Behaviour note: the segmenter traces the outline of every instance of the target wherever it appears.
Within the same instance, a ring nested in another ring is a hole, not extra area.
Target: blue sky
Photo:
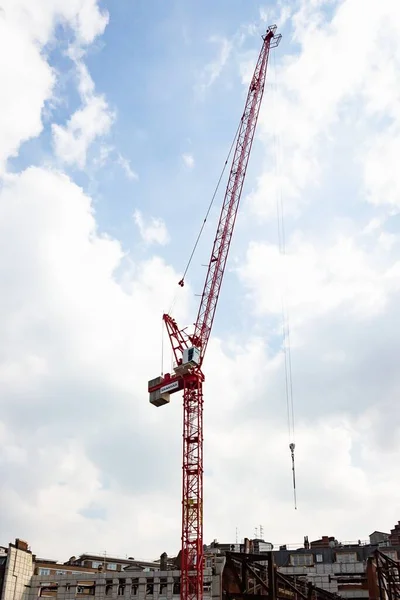
[[[116,120],[106,142],[129,160],[138,177],[137,181],[128,180],[119,166],[82,173],[72,170],[72,174],[85,189],[94,190],[97,221],[101,229],[121,239],[126,249],[136,248],[131,216],[135,207],[147,214],[155,213],[165,220],[172,237],[179,229],[179,243],[162,249],[167,258],[173,260],[178,270],[183,267],[213,191],[242,112],[246,88],[239,86],[240,76],[235,64],[227,64],[211,88],[201,89],[210,79],[207,68],[218,60],[223,40],[236,36],[259,18],[259,7],[255,5],[245,12],[241,3],[189,5],[183,2],[169,3],[144,3],[120,2],[114,6],[104,35],[87,52],[86,63],[99,93],[106,94],[108,104],[116,113]],[[64,124],[80,102],[76,89],[76,77],[72,61],[65,57],[66,46],[72,35],[61,28],[57,33],[60,44],[51,41],[49,55],[51,64],[60,73],[59,90],[61,101],[54,103],[41,136],[27,143],[14,162],[17,166],[42,159],[43,155],[51,151],[51,122]],[[239,52],[252,51],[255,58],[259,50],[264,26],[259,22],[257,31],[247,34],[240,47]],[[194,154],[196,158],[196,169],[188,170],[182,160],[182,154]],[[96,159],[100,143],[90,149],[90,157]],[[204,252],[204,263],[208,252],[209,242]],[[253,179],[256,169],[250,164]],[[260,152],[256,144],[254,155]],[[214,234],[209,225],[209,237]],[[185,228],[181,226],[184,213]],[[221,184],[220,197],[225,188]]]
[[[178,396],[165,410],[154,410],[147,401],[147,380],[159,374],[161,349],[160,318],[175,296],[174,315],[182,326],[193,323],[204,277],[223,192],[222,186],[182,291],[177,284],[188,259],[242,113],[247,87],[266,26],[277,21],[284,38],[270,59],[265,96],[206,365],[205,456],[205,541],[250,535],[260,523],[272,543],[291,543],[326,534],[348,539],[365,538],[373,529],[388,530],[398,519],[398,392],[400,385],[396,359],[400,259],[399,226],[400,189],[397,179],[400,121],[398,86],[400,15],[396,2],[384,0],[377,6],[360,0],[279,2],[191,1],[45,2],[40,13],[33,12],[28,0],[3,0],[5,17],[0,18],[0,49],[9,59],[0,65],[4,93],[0,101],[0,263],[2,340],[0,346],[0,475],[5,483],[0,498],[6,518],[0,529],[3,544],[19,535],[27,539],[36,553],[62,558],[90,548],[143,557],[178,551],[180,534],[181,406]],[[293,511],[280,325],[282,292],[290,313],[300,510]],[[276,207],[281,197],[286,230],[286,257],[279,254]],[[377,522],[376,507],[385,504],[388,513]],[[249,494],[237,494],[238,480]],[[254,448],[263,459],[253,461]],[[353,506],[364,506],[355,516]]]

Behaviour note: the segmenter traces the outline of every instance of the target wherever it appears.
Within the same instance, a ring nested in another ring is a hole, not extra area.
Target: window
[[[61,570],[57,570],[56,573],[56,575],[66,575],[67,573],[67,571]]]
[[[111,579],[107,580],[106,581],[106,595],[110,595],[112,594],[113,584]]]
[[[159,594],[162,595],[166,595],[167,593],[167,579],[165,578],[161,578],[160,581]]]
[[[174,577],[173,584],[173,595],[180,595],[180,577]]]
[[[294,554],[290,555],[290,561],[292,566],[312,566],[313,564],[313,555],[311,554],[302,554],[298,553],[300,554]]]
[[[57,594],[57,584],[48,584],[41,587],[39,593],[39,597],[50,597],[55,598]]]
[[[336,553],[336,562],[341,563],[353,563],[357,562],[357,554],[354,552],[339,552],[341,553]]]
[[[203,590],[204,594],[209,595],[211,595],[211,582],[209,581],[204,581],[203,586]]]
[[[92,568],[96,568],[96,569],[100,567],[103,563],[100,561],[92,561]]]
[[[382,553],[389,558],[395,561],[397,561],[397,554],[396,550],[381,550]]]
[[[115,563],[108,563],[107,565],[107,569],[110,570],[115,570],[116,572],[117,568],[117,564]]]
[[[76,588],[76,594],[89,595],[95,595],[95,584],[93,583],[88,583],[78,582],[78,584]]]
[[[50,569],[46,568],[39,568],[39,575],[43,575],[47,576],[50,575]]]
[[[315,559],[316,557],[316,562],[318,563],[322,563],[323,561],[323,555],[321,554],[316,554]]]
[[[125,592],[126,581],[125,579],[121,579],[119,580],[118,591],[118,595],[120,596],[124,596]]]

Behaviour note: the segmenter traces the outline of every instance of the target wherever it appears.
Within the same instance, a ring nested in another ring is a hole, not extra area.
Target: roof
[[[35,559],[35,563],[50,564],[57,564],[58,562],[57,560],[51,559],[42,558],[36,557]]]
[[[76,561],[84,560],[88,559],[103,562],[109,562],[129,564],[136,562],[134,559],[124,558],[101,554],[94,554],[84,553],[77,558]]]
[[[131,562],[130,560],[131,564],[124,568],[124,571],[130,571],[134,570],[139,567],[154,567],[158,569],[160,569],[160,562],[159,560],[155,561],[136,560],[132,561]]]

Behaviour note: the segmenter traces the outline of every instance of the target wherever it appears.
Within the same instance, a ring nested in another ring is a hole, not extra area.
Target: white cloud
[[[182,158],[185,164],[188,168],[193,168],[195,163],[193,155],[188,153],[184,153],[183,155],[182,153]]]
[[[117,161],[119,165],[120,165],[128,179],[134,180],[138,180],[138,176],[136,172],[131,168],[130,161],[119,153]]]
[[[364,155],[364,173],[365,189],[368,201],[372,204],[400,208],[400,184],[397,172],[398,168],[396,158],[400,149],[400,113],[397,125],[388,129],[371,140],[370,146]]]
[[[0,381],[2,396],[13,407],[6,413],[2,411],[2,436],[6,436],[0,463],[7,485],[1,489],[1,502],[9,517],[1,535],[14,538],[15,519],[27,518],[27,536],[37,545],[59,555],[61,550],[48,534],[42,529],[39,540],[32,527],[42,518],[54,519],[61,509],[64,515],[62,524],[58,523],[72,549],[75,543],[73,538],[83,526],[94,545],[110,545],[110,540],[94,534],[99,521],[84,518],[81,513],[95,503],[108,513],[108,524],[120,514],[121,506],[112,492],[104,491],[104,476],[112,478],[112,487],[125,505],[133,492],[123,492],[125,464],[121,455],[106,468],[111,473],[106,476],[102,465],[108,461],[100,454],[121,437],[120,416],[125,412],[123,440],[146,449],[151,437],[144,439],[140,431],[148,419],[158,436],[174,410],[162,415],[150,409],[146,396],[146,380],[158,372],[161,347],[153,342],[160,339],[160,322],[165,300],[174,292],[178,275],[158,258],[135,264],[123,289],[116,279],[116,271],[122,267],[123,253],[119,242],[97,233],[90,199],[64,175],[42,169],[29,169],[21,174],[9,177],[0,194],[0,228],[2,235],[3,264],[0,268],[2,283],[8,289],[0,310],[0,320],[5,327],[0,354],[2,366]],[[144,481],[144,517],[158,502],[158,490],[148,490]],[[185,290],[175,310],[185,320]],[[179,453],[179,436],[168,445]],[[179,504],[177,500],[175,530],[179,529]],[[36,464],[35,477],[26,475],[32,464]],[[105,443],[102,431],[104,418],[108,424]],[[171,525],[167,519],[159,528],[168,530]],[[129,470],[142,468],[129,460]],[[16,435],[16,428],[25,432],[23,439]],[[137,515],[142,501],[138,493]],[[81,435],[81,427],[86,429],[85,440]],[[9,468],[14,468],[13,474],[6,477]],[[157,442],[155,437],[151,444],[156,450]]]
[[[357,245],[356,238],[340,235],[330,245],[325,243],[317,246],[297,236],[290,242],[285,255],[281,254],[276,246],[263,243],[252,243],[248,250],[245,262],[239,271],[243,280],[253,295],[257,311],[280,315],[282,310],[282,294],[284,294],[290,310],[296,318],[302,322],[339,308],[352,314],[355,319],[369,317],[380,313],[385,309],[388,298],[391,293],[400,291],[397,279],[400,268],[400,258],[393,260],[389,252],[394,242],[399,249],[398,240],[380,234],[373,246],[367,249]]]
[[[65,127],[56,124],[52,124],[53,142],[56,155],[68,165],[75,165],[81,169],[85,168],[89,148],[96,139],[107,134],[110,129],[115,117],[103,96],[94,94],[94,84],[84,64],[78,61],[77,68],[79,79],[79,90],[83,103],[83,107],[78,109],[70,118]]]
[[[368,151],[366,178],[367,199],[375,204],[398,204],[398,191],[390,158],[396,150],[400,115],[398,95],[399,84],[395,75],[400,66],[398,39],[400,32],[399,7],[391,0],[384,0],[378,6],[358,0],[347,0],[335,6],[330,19],[327,9],[329,2],[311,3],[301,1],[292,12],[293,37],[301,50],[278,61],[287,42],[285,38],[277,52],[278,62],[274,75],[274,63],[270,61],[268,81],[276,91],[267,90],[268,100],[264,102],[259,121],[259,134],[265,141],[268,149],[265,169],[251,197],[253,211],[266,219],[274,215],[274,199],[271,189],[283,189],[286,211],[295,213],[310,200],[306,190],[319,188],[321,178],[329,160],[328,150],[339,138],[351,161]],[[381,119],[384,115],[388,121],[381,129]],[[290,7],[288,3],[280,7],[281,12]],[[278,171],[273,165],[278,161]],[[324,56],[324,61],[315,58]]]
[[[200,89],[203,93],[208,88],[214,84],[221,74],[230,56],[232,49],[232,43],[226,38],[219,36],[211,36],[209,40],[211,43],[219,46],[218,52],[216,57],[204,67],[203,71],[200,77],[201,82]]]
[[[95,38],[103,33],[108,21],[108,14],[101,11],[96,0],[72,0],[67,4],[61,0],[43,0],[40,11],[37,11],[29,0],[3,0],[2,5],[7,19],[10,17],[17,20],[22,31],[28,36],[33,38],[43,45],[53,36],[55,25],[60,24],[68,24],[76,36],[75,42],[79,44],[91,44]]]
[[[99,146],[97,154],[91,161],[91,166],[101,169],[108,163],[119,165],[127,178],[133,181],[137,181],[139,178],[138,174],[132,169],[130,161],[119,152],[116,147],[103,141]]]
[[[68,121],[67,125],[63,127],[56,124],[52,126],[54,141],[56,155],[68,164],[77,166],[81,169],[85,168],[88,149],[96,138],[109,132],[113,119],[109,112],[107,104],[103,98],[95,96],[83,108],[76,111]]]
[[[344,194],[343,173],[334,170],[334,182],[343,185],[331,207],[324,199],[331,189],[319,143],[323,132],[345,131],[354,117],[354,105],[340,102],[321,92],[321,107],[306,85],[316,93],[324,86],[342,85],[339,70],[345,66],[340,46],[338,73],[328,53],[348,34],[363,36],[371,30],[359,25],[358,2],[347,0],[331,8],[336,15],[347,9],[340,26],[330,26],[316,4],[301,3],[294,22],[301,52],[284,64],[283,114],[289,124],[278,123],[286,145],[283,152],[295,151],[283,181],[296,201],[298,233],[288,235],[285,261],[273,246],[255,237],[240,265],[241,282],[248,293],[244,298],[239,287],[220,301],[217,320],[221,339],[212,338],[207,355],[205,397],[205,539],[234,539],[236,525],[242,538],[262,522],[266,536],[274,542],[291,543],[326,532],[344,538],[366,537],[371,528],[389,529],[397,519],[399,432],[400,413],[397,400],[400,387],[398,360],[400,345],[394,324],[399,321],[399,264],[398,233],[389,230],[390,218],[371,203],[388,196],[391,212],[396,206],[395,181],[385,181],[390,169],[372,177],[381,156],[372,154],[376,131],[360,125],[363,143],[358,147],[357,158],[367,201],[361,218],[352,204],[349,224],[339,212],[341,194],[346,205],[354,200],[351,192]],[[159,374],[161,358],[161,315],[178,289],[178,299],[173,315],[182,326],[191,322],[190,289],[177,287],[178,273],[159,257],[141,261],[125,253],[120,241],[99,232],[92,200],[64,174],[40,167],[4,176],[0,193],[0,406],[0,465],[3,544],[23,534],[36,553],[61,558],[89,549],[152,558],[164,550],[173,555],[180,547],[181,399],[176,396],[166,409],[153,409],[147,399],[147,380]],[[14,117],[12,102],[2,104],[0,146],[4,160],[41,129],[41,106],[51,95],[55,75],[39,50],[59,22],[69,22],[81,44],[88,43],[103,30],[107,19],[93,2],[48,3],[35,15],[29,2],[12,23],[26,58],[13,57],[22,79],[6,69],[14,101],[22,104],[15,134],[7,125]],[[279,334],[280,286],[286,287],[292,325],[293,371],[297,425],[296,449],[300,521],[292,506],[290,459],[286,429],[282,341]],[[106,128],[86,129],[88,120],[79,116],[66,138],[65,155],[83,165],[88,144]],[[387,113],[396,120],[396,99],[374,91],[368,66],[357,85],[363,91],[370,114]],[[169,237],[164,222],[133,215],[144,242],[165,244]],[[74,48],[83,105],[77,114],[99,96],[78,51]],[[321,203],[308,193],[317,174],[329,224],[321,222]],[[385,14],[396,18],[385,1],[373,8],[379,25]],[[99,160],[105,162],[116,149],[101,142]],[[311,204],[310,213],[302,210],[302,193]],[[380,79],[388,92],[393,84],[390,76]],[[387,508],[378,525],[376,506]],[[265,139],[269,144],[270,125],[263,123]],[[39,81],[27,71],[34,65]],[[238,481],[247,494],[237,494]],[[35,100],[26,104],[19,93]],[[315,35],[311,43],[301,32]],[[274,184],[267,172],[265,186]],[[389,34],[388,53],[394,39]]]
[[[8,58],[0,62],[0,76],[3,92],[0,99],[0,175],[4,168],[6,158],[17,155],[21,143],[39,134],[42,129],[42,111],[46,101],[51,98],[56,76],[40,50],[51,40],[56,24],[67,23],[75,34],[75,43],[91,43],[104,29],[109,17],[106,13],[101,13],[95,0],[73,0],[69,2],[46,0],[42,2],[40,11],[28,0],[3,0],[0,18],[0,51],[2,56]]]
[[[43,59],[32,35],[25,35],[18,21],[15,16],[10,4],[3,7],[3,12],[0,16],[0,51],[4,59],[0,63],[0,76],[3,92],[0,99],[0,175],[4,168],[4,163],[7,158],[16,154],[22,142],[39,134],[42,129],[41,113],[46,99],[50,96],[54,83],[54,74],[47,62]],[[6,59],[12,56],[12,60]],[[29,94],[25,93],[29,88]]]
[[[150,244],[154,243],[164,245],[169,242],[169,235],[165,223],[160,219],[152,217],[147,224],[140,210],[135,210],[133,217],[136,224],[139,230],[141,237],[146,244]]]

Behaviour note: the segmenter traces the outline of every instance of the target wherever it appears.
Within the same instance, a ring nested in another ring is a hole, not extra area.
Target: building
[[[221,554],[223,555],[227,552],[243,552],[261,554],[269,552],[273,549],[273,544],[264,540],[259,538],[251,540],[247,538],[241,543],[221,543],[214,539],[209,546],[205,545],[204,548],[205,555]]]
[[[262,539],[257,538],[252,540],[251,541],[250,551],[256,554],[264,554],[269,552],[273,550],[273,544]]]
[[[245,539],[241,545],[227,544],[220,544],[215,540],[210,546],[206,546],[206,554],[210,555],[237,552],[260,554],[267,554],[271,550],[277,570],[284,575],[292,577],[296,581],[312,585],[316,588],[320,588],[334,595],[338,595],[345,599],[360,600],[368,598],[369,594],[368,588],[367,561],[378,548],[385,556],[397,562],[400,557],[400,523],[392,530],[390,535],[385,533],[376,531],[371,534],[369,541],[340,542],[333,536],[323,536],[319,539],[310,542],[305,535],[303,546],[293,549],[284,545],[275,550],[271,544],[262,540],[251,540]],[[259,560],[260,565],[267,562]],[[397,544],[392,542],[398,540]]]
[[[93,596],[95,600],[113,600],[120,596],[122,600],[180,600],[180,573],[164,553],[158,561],[144,561],[132,559],[105,558],[94,554],[83,554],[78,558],[72,557],[65,563],[59,563],[54,560],[39,558],[33,555],[26,542],[18,539],[14,543],[9,545],[0,556],[0,600],[36,600],[40,598],[50,598],[56,600],[84,600],[89,596]],[[224,559],[214,558],[204,570],[204,600],[220,600]]]
[[[391,531],[390,535],[388,536],[389,538],[390,543],[392,546],[396,546],[400,545],[400,520]]]
[[[214,555],[219,554],[223,555],[227,552],[232,551],[239,552],[243,551],[242,547],[243,545],[235,543],[220,543],[215,539],[208,545],[204,545],[204,553],[207,555]]]
[[[305,536],[303,546],[292,549],[285,545],[274,551],[271,544],[259,539],[253,540],[245,539],[243,544],[220,544],[215,540],[205,548],[204,575],[204,600],[250,600],[249,596],[268,596],[268,600],[333,600],[340,597],[346,600],[383,600],[374,593],[378,586],[376,573],[386,573],[386,578],[399,588],[399,593],[392,595],[391,600],[400,600],[400,544],[393,544],[400,527],[400,522],[390,535],[375,531],[367,542],[339,542],[336,538],[325,536],[310,543]],[[124,559],[115,557],[86,553],[62,563],[51,559],[37,558],[25,541],[16,538],[15,543],[0,548],[0,600],[36,600],[41,597],[57,600],[85,600],[87,596],[93,596],[95,600],[153,600],[178,600],[180,595],[180,582],[179,557],[170,560],[165,553],[156,561],[142,561],[132,557]],[[372,578],[376,580],[371,593]]]
[[[64,565],[79,566],[97,570],[112,571],[120,572],[130,566],[137,566],[146,563],[146,566],[151,566],[156,568],[156,563],[152,562],[142,561],[135,560],[133,557],[125,558],[110,556],[105,553],[101,555],[92,553],[84,553],[77,558],[73,556]]]
[[[33,557],[27,543],[16,538],[15,544],[10,544],[5,553],[5,562],[3,557],[3,576],[0,589],[1,600],[12,600],[10,599],[21,600],[27,598],[30,586],[34,568]]]
[[[2,591],[4,583],[6,566],[7,560],[7,548],[5,547],[0,546],[0,598],[1,600]]]
[[[371,545],[384,546],[389,546],[390,544],[389,535],[390,534],[382,532],[376,531],[371,534],[370,533],[369,540]]]
[[[311,549],[326,548],[331,548],[337,546],[338,544],[337,540],[334,537],[324,536],[322,538],[314,541],[312,541],[310,545]]]
[[[341,543],[332,537],[325,536],[320,539],[295,550],[290,550],[282,547],[274,553],[275,562],[280,572],[298,579],[303,579],[317,587],[321,587],[333,594],[337,594],[344,598],[361,600],[369,597],[367,570],[367,561],[377,548],[394,561],[398,561],[400,554],[400,545],[382,547],[380,543],[374,544],[362,541]]]
[[[106,571],[115,572],[121,572],[130,567],[140,571],[145,570],[151,571],[158,570],[160,561],[149,561],[135,560],[133,557],[125,559],[120,557],[85,553],[78,557],[72,556],[67,562],[61,563],[56,560],[34,557],[34,575],[78,575],[81,573]]]

